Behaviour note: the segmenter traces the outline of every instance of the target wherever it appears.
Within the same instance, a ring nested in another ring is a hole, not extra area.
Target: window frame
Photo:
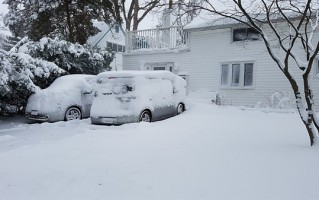
[[[254,89],[255,87],[255,76],[256,66],[255,61],[241,61],[237,62],[236,61],[232,62],[226,62],[220,63],[220,88],[223,89]],[[245,76],[247,76],[246,69],[247,64],[252,64],[252,78],[251,85],[249,85],[245,86]],[[233,80],[233,66],[238,66],[239,64],[239,83],[234,85]],[[223,67],[225,72],[227,71],[227,76],[223,75]],[[227,79],[226,81],[223,79]],[[226,69],[225,67],[227,67],[227,70]]]
[[[261,37],[259,33],[258,35],[258,38],[256,39],[251,39],[251,36],[249,39],[248,34],[249,36],[248,32],[249,30],[253,30],[252,28],[248,27],[240,27],[236,28],[232,28],[231,31],[231,41],[236,43],[237,42],[244,42],[253,41],[251,42],[256,41],[261,41]],[[242,30],[244,29],[246,31],[246,35],[245,39],[239,40],[235,40],[234,33],[235,35],[235,31]]]

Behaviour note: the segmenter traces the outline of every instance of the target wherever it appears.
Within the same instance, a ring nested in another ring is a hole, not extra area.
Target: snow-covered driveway
[[[14,200],[83,199],[148,199],[195,199],[244,199],[281,199],[305,199],[310,200],[319,198],[318,184],[319,180],[319,148],[311,148],[303,127],[296,113],[267,113],[259,111],[252,111],[231,107],[219,107],[204,101],[190,100],[188,111],[178,116],[159,122],[128,124],[120,126],[101,126],[91,125],[89,119],[73,122],[67,122],[32,124],[23,124],[0,127],[0,200]]]

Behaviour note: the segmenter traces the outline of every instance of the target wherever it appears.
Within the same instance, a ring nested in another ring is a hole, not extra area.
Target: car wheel
[[[81,112],[79,108],[75,107],[72,107],[68,109],[65,114],[65,120],[68,121],[72,120],[81,119]]]
[[[184,105],[181,103],[179,103],[177,107],[177,115],[178,115],[184,112],[185,108],[184,110]]]
[[[141,122],[151,122],[151,115],[149,111],[145,110],[141,113],[139,120]]]

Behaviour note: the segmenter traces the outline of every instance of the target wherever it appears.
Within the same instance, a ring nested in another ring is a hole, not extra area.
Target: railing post
[[[141,49],[169,49],[182,48],[188,46],[189,42],[189,33],[184,31],[182,26],[176,26],[164,28],[157,26],[156,29],[152,29],[137,31],[132,31],[126,30],[126,36],[125,40],[126,48],[125,52],[129,53],[129,52]]]
[[[160,48],[160,31],[159,26],[156,26],[156,48]]]

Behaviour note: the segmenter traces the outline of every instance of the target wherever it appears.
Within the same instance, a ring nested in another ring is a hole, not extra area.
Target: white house
[[[188,82],[189,91],[193,91],[205,89],[223,94],[222,104],[235,105],[255,106],[259,104],[274,104],[272,97],[276,94],[281,94],[284,98],[289,97],[294,103],[294,97],[290,86],[287,80],[267,52],[264,44],[259,35],[251,29],[244,27],[236,22],[228,20],[222,19],[211,24],[212,21],[195,21],[184,27],[179,27],[161,28],[128,32],[126,40],[126,51],[123,55],[123,70],[168,70],[185,77]],[[315,99],[318,100],[319,94],[319,78],[318,61],[316,61],[315,69],[311,77]],[[300,73],[300,70],[292,66],[291,69],[295,74]],[[277,24],[278,28],[286,26],[286,24]],[[300,54],[304,53],[300,47]],[[318,42],[318,33],[315,39]]]
[[[125,34],[122,29],[118,24],[113,24],[109,25],[104,22],[100,22],[96,21],[94,24],[100,31],[99,33],[93,36],[88,39],[88,43],[96,47],[98,47],[102,49],[108,48],[115,52],[115,58],[114,58],[112,63],[111,64],[112,70],[121,70],[122,68],[122,55],[124,51],[125,53]]]

